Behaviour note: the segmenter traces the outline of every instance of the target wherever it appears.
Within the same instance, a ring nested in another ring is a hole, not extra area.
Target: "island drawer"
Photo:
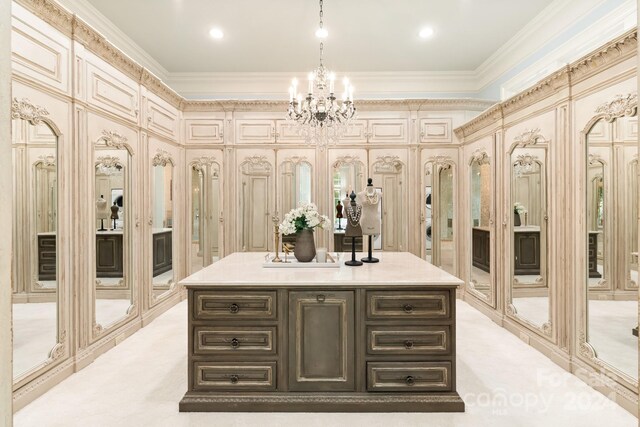
[[[276,301],[276,292],[244,292],[194,291],[193,308],[194,312],[193,315],[195,320],[221,319],[249,320],[256,319],[269,319],[273,320],[277,318]]]
[[[447,320],[451,318],[450,299],[450,291],[442,290],[443,291],[421,292],[374,291],[367,292],[367,316],[371,319],[410,319],[415,318],[428,319]]]
[[[201,355],[211,354],[220,355],[238,355],[249,354],[272,355],[276,354],[276,327],[260,326],[249,327],[229,326],[230,327],[194,326],[194,355]]]
[[[235,362],[231,363],[219,362],[194,362],[193,371],[193,389],[197,391],[217,390],[218,391],[268,391],[276,389],[276,362],[243,363]]]
[[[440,391],[444,392],[452,390],[452,366],[451,362],[445,361],[440,362],[398,362],[394,363],[390,362],[371,362],[367,363],[367,389],[370,391],[402,391],[415,392],[426,391]]]
[[[451,330],[450,326],[445,325],[441,326],[370,326],[367,328],[368,342],[368,353],[374,355],[382,355],[382,354],[411,356],[412,355],[446,355],[451,354],[452,350],[451,345]]]

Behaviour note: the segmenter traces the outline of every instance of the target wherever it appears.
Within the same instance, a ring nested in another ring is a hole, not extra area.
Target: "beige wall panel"
[[[146,125],[149,130],[174,140],[178,140],[179,124],[180,113],[174,107],[154,94],[145,90],[146,102]]]
[[[427,118],[425,119],[420,119],[419,132],[420,142],[425,143],[452,143],[452,120],[449,118]]]
[[[140,88],[138,84],[113,67],[91,53],[86,52],[86,80],[87,102],[89,105],[116,115],[131,122],[137,123],[139,116],[139,104]]]
[[[243,119],[241,120],[235,120],[236,140],[237,145],[238,144],[275,143],[275,123],[273,120],[255,119]]]
[[[407,120],[403,119],[371,119],[368,121],[369,143],[400,143],[407,142],[408,136],[407,127],[408,129]]]
[[[12,35],[11,43],[13,72],[21,75],[26,78],[34,80],[52,89],[68,94],[70,90],[71,41],[52,27],[44,23],[21,6],[13,4]]]
[[[187,144],[220,144],[224,142],[224,121],[220,119],[185,119],[184,121],[186,133],[185,142]]]

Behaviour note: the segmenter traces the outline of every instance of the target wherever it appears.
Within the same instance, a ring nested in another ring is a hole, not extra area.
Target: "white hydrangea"
[[[293,209],[284,216],[284,220],[279,226],[279,232],[285,235],[293,234],[304,229],[308,229],[323,228],[331,223],[329,219],[326,215],[320,215],[315,204],[303,202],[297,208]],[[296,227],[296,221],[302,218],[305,220],[306,227]]]

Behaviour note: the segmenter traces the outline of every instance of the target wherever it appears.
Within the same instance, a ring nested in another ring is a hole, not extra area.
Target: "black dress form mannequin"
[[[336,217],[338,220],[338,230],[342,230],[341,224],[341,220],[344,216],[343,215],[343,205],[342,205],[340,200],[338,200],[338,202],[336,206]]]
[[[111,207],[111,218],[113,221],[113,230],[117,229],[116,228],[116,220],[120,219],[119,218],[118,214],[119,208],[117,204],[118,203],[114,201],[113,205]]]
[[[352,191],[350,195],[350,202],[346,209],[347,223],[345,233],[345,237],[351,237],[352,241],[352,255],[351,260],[345,262],[345,265],[350,266],[360,266],[364,264],[360,261],[356,260],[355,252],[355,238],[361,236],[362,236],[362,229],[359,223],[360,221],[362,211],[362,207],[356,203],[356,194]]]
[[[373,237],[370,233],[368,236],[368,256],[361,259],[362,262],[367,263],[376,263],[380,260],[372,256],[373,241],[372,237]],[[365,191],[369,190],[369,191],[373,190],[374,193],[376,191],[373,187],[372,182],[372,178],[368,178],[368,182],[367,187],[368,187]]]

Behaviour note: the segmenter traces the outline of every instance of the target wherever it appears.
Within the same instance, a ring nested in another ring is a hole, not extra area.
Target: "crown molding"
[[[467,99],[408,99],[392,100],[388,99],[366,100],[355,100],[359,111],[461,111],[483,111],[495,103],[492,101],[469,98]],[[281,100],[184,100],[180,105],[180,109],[185,112],[282,112],[286,110],[289,102]]]

